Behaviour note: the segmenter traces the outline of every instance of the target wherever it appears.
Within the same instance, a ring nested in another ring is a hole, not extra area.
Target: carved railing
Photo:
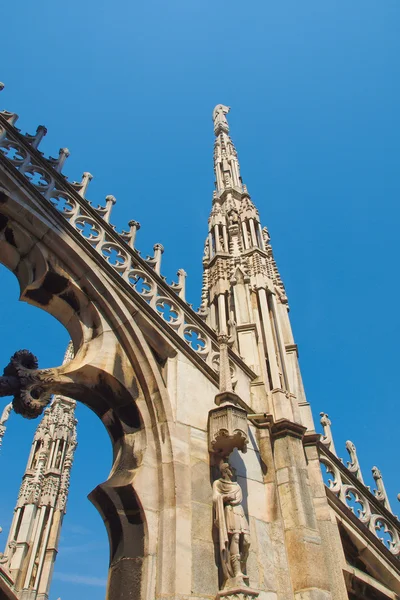
[[[331,428],[331,422],[327,414],[321,412],[321,423],[324,429],[324,434],[321,438],[319,446],[320,463],[322,467],[325,484],[336,497],[371,531],[400,562],[400,524],[398,518],[392,513],[389,501],[383,482],[382,475],[377,467],[372,467],[372,475],[378,488],[371,492],[370,487],[365,485],[354,444],[349,441],[345,442],[350,459],[345,466],[341,458],[336,455]]]
[[[39,126],[36,135],[22,134],[14,125],[18,116],[3,110],[0,114],[0,153],[6,158],[6,162],[14,167],[63,217],[85,240],[121,277],[136,295],[146,302],[161,319],[217,374],[219,369],[219,350],[215,334],[204,324],[202,319],[185,300],[185,281],[186,273],[182,270],[178,271],[178,282],[169,285],[160,274],[161,258],[164,248],[159,244],[154,245],[154,256],[143,259],[135,248],[135,238],[140,225],[135,221],[129,221],[129,230],[118,233],[110,223],[111,210],[116,201],[113,196],[107,196],[105,206],[94,207],[85,197],[88,185],[93,176],[85,172],[81,182],[69,182],[61,172],[69,151],[65,148],[60,150],[58,159],[46,158],[38,149],[40,142],[46,133],[46,128]],[[231,369],[235,380],[235,366],[231,360]],[[236,362],[242,363],[238,356]]]

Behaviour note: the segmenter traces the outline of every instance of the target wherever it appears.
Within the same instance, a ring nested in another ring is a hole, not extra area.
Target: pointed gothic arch
[[[63,394],[86,404],[97,414],[107,429],[113,444],[114,463],[109,479],[95,488],[90,497],[105,522],[110,542],[110,567],[107,597],[122,598],[126,588],[134,589],[145,598],[152,593],[151,567],[147,564],[149,558],[166,562],[166,546],[158,546],[158,536],[170,538],[175,535],[173,511],[161,511],[161,498],[172,497],[175,488],[172,449],[169,432],[172,415],[168,394],[154,353],[165,354],[165,345],[158,349],[155,336],[151,346],[135,318],[138,310],[131,302],[118,302],[120,291],[108,274],[96,268],[92,257],[80,251],[80,247],[58,226],[49,227],[48,216],[29,205],[30,197],[21,198],[21,191],[2,190],[0,208],[0,260],[18,279],[21,299],[46,311],[60,321],[68,331],[75,347],[75,358],[65,366],[31,374],[48,393]],[[145,523],[147,513],[160,524],[150,530]],[[153,489],[148,493],[146,481],[150,472]],[[153,460],[147,456],[150,446],[155,455]],[[40,400],[35,409],[38,415],[42,409]]]

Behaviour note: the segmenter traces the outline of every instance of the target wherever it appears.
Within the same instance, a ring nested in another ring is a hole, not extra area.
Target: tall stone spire
[[[297,360],[297,347],[294,342],[288,314],[288,302],[284,286],[273,255],[268,230],[261,225],[259,214],[242,180],[237,152],[229,133],[229,125],[226,117],[230,108],[219,103],[213,111],[214,132],[215,136],[214,155],[215,187],[203,260],[204,268],[201,313],[212,328],[220,334],[228,335],[230,345],[258,375],[257,385],[260,389],[262,382],[271,402],[270,411],[276,419],[283,418],[302,423],[310,429],[314,429],[309,406],[306,401]]]
[[[44,416],[35,433],[26,469],[23,478],[4,554],[0,559],[0,568],[4,570],[21,600],[47,600],[58,544],[61,527],[66,508],[72,463],[77,443],[76,436],[75,401],[56,394],[50,407],[45,410]],[[65,353],[64,364],[73,358],[72,342]]]

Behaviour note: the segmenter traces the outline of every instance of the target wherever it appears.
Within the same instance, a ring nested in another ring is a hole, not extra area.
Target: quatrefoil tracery
[[[18,144],[14,143],[6,143],[0,146],[0,151],[10,160],[15,164],[18,165],[25,161],[27,154]]]
[[[64,190],[54,175],[51,165],[46,169],[39,165],[37,159],[28,151],[4,127],[0,127],[0,151],[56,209],[103,257],[156,312],[185,340],[187,344],[211,366],[214,370],[218,370],[218,365],[213,359],[218,355],[211,351],[211,341],[201,329],[186,319],[186,312],[174,302],[173,297],[176,293],[171,290],[172,298],[165,289],[159,289],[155,281],[147,274],[138,269],[135,258],[126,252],[121,245],[111,241],[102,225],[94,218],[88,215],[81,205],[67,189]],[[101,218],[105,211],[104,208],[98,211]],[[30,136],[25,136],[26,140],[31,143]],[[90,205],[87,199],[83,201]]]

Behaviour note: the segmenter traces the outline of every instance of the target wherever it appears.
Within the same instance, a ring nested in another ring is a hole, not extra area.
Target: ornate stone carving
[[[349,439],[346,443],[346,448],[349,453],[351,460],[347,462],[347,468],[363,483],[364,483],[357,455],[356,448],[353,442],[352,443]]]
[[[382,475],[379,469],[375,465],[372,469],[372,475],[375,481],[377,488],[374,492],[375,497],[391,512],[391,507],[386,491],[383,481]]]
[[[331,452],[337,457],[336,451],[334,445],[332,433],[331,428],[331,421],[327,413],[321,412],[319,417],[321,417],[320,422],[323,427],[324,433],[323,437],[321,439],[321,443],[323,443],[328,449]]]
[[[19,350],[11,357],[10,362],[5,368],[2,377],[0,377],[0,396],[14,396],[12,404],[15,412],[23,415],[28,418],[35,418],[43,411],[43,407],[49,403],[51,395],[43,388],[43,383],[51,381],[51,369],[47,370],[38,371],[38,362],[36,357],[32,353],[27,350]]]
[[[222,462],[220,466],[221,477],[214,482],[213,487],[214,525],[218,529],[219,549],[223,580],[222,591],[229,593],[221,595],[240,594],[249,594],[255,596],[259,594],[246,586],[245,579],[246,564],[250,546],[250,529],[242,505],[242,491],[240,485],[233,481],[232,470],[228,462]]]
[[[216,395],[215,402],[219,407],[209,411],[208,431],[209,437],[209,451],[222,457],[228,456],[232,452],[235,447],[244,452],[247,450],[248,434],[247,411],[241,406],[242,402],[239,396],[232,391],[232,381],[229,362],[228,347],[228,336],[224,335],[219,335],[220,349],[220,393]]]
[[[228,122],[225,115],[229,113],[230,107],[220,104],[218,104],[214,109],[213,114],[214,128],[214,132],[216,136],[222,131],[228,134],[229,128]]]

